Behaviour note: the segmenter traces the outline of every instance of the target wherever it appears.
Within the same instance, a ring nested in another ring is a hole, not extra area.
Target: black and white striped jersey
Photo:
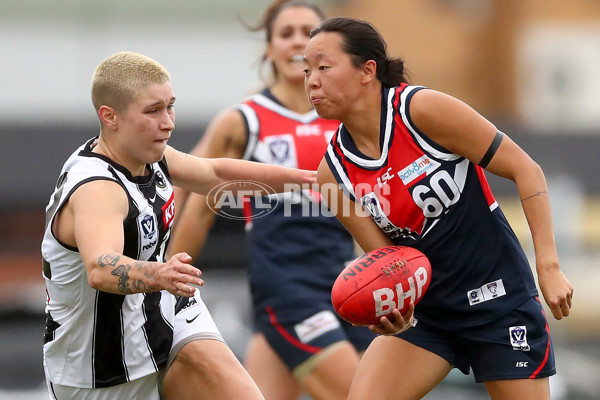
[[[129,200],[129,211],[124,223],[124,255],[139,260],[162,261],[167,246],[174,213],[173,187],[164,160],[147,166],[149,173],[145,176],[134,177],[124,168],[106,157],[91,152],[97,138],[93,138],[76,150],[64,164],[54,192],[46,209],[46,227],[42,243],[43,269],[47,292],[44,362],[47,375],[53,383],[75,387],[96,388],[113,386],[145,376],[165,367],[172,342],[175,297],[166,291],[142,294],[120,295],[95,290],[89,286],[86,272],[78,249],[59,242],[52,232],[52,219],[76,189],[92,180],[111,180],[121,185]]]

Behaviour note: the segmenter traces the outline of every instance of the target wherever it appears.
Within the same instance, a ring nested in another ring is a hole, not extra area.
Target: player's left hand
[[[196,289],[195,285],[201,286],[205,284],[199,277],[203,274],[199,269],[189,264],[193,258],[186,253],[182,252],[174,255],[165,263],[159,263],[159,272],[158,276],[159,288],[164,289],[175,295],[190,297],[194,296]]]
[[[557,267],[549,268],[539,268],[538,264],[538,282],[543,296],[546,303],[549,307],[554,317],[558,320],[568,316],[570,312],[574,290],[572,285],[561,270]]]
[[[376,325],[374,324],[367,326],[370,330],[377,334],[384,335],[394,335],[408,330],[414,324],[414,302],[410,302],[409,307],[403,316],[397,308],[392,310],[391,319],[385,316],[380,318],[380,323]]]

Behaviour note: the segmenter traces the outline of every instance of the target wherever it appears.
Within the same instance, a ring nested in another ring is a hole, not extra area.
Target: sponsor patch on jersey
[[[414,161],[409,165],[402,170],[398,171],[398,175],[401,179],[404,185],[407,185],[416,179],[429,172],[434,170],[441,165],[439,162],[433,160],[425,154],[423,156]]]
[[[162,207],[162,211],[164,227],[167,228],[172,224],[174,217],[175,211],[175,207],[174,194],[172,193],[170,198],[169,199]]]
[[[471,306],[500,297],[506,295],[506,292],[503,283],[502,279],[482,285],[480,288],[469,290],[467,294],[468,299]]]
[[[299,339],[303,343],[307,343],[319,336],[325,333],[338,328],[340,324],[338,320],[331,311],[322,311],[293,326]]]
[[[509,328],[509,335],[511,344],[514,350],[526,351],[530,351],[530,347],[527,341],[527,326],[513,326]]]

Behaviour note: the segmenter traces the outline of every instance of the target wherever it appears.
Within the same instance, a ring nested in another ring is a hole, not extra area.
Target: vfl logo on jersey
[[[401,229],[394,225],[388,218],[378,198],[373,191],[361,197],[360,201],[363,208],[368,211],[374,221],[382,231],[392,239],[392,240],[401,237],[415,239],[413,232],[408,228]],[[389,210],[389,203],[387,207]]]
[[[384,218],[387,218],[375,193],[372,192],[367,194],[361,198],[361,203],[362,207],[368,211],[372,217],[372,218],[379,226]]]
[[[162,207],[163,223],[165,228],[167,228],[172,224],[174,217],[175,211],[175,207],[174,194],[172,193],[170,198],[169,199]]]
[[[258,159],[264,162],[283,166],[293,168],[297,167],[297,156],[294,135],[290,134],[284,134],[282,135],[266,136],[263,141],[264,145],[263,156]]]
[[[147,214],[142,217],[140,224],[143,239],[152,239],[156,233],[156,225],[154,216],[149,214]]]
[[[432,172],[440,166],[440,163],[431,159],[426,155],[424,155],[403,169],[398,171],[398,175],[404,184],[407,185],[424,174]]]
[[[158,236],[156,218],[154,215],[149,214],[146,214],[138,216],[139,229],[139,258],[141,260],[148,260],[152,255],[158,243]]]
[[[283,139],[278,139],[270,142],[269,147],[270,152],[273,159],[278,163],[283,163],[290,158],[290,146],[289,142]]]
[[[509,331],[510,341],[512,346],[514,350],[526,351],[530,351],[530,347],[527,342],[527,330],[526,326],[515,326],[509,327]]]

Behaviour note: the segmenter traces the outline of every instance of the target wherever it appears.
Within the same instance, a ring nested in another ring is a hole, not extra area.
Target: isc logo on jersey
[[[320,136],[322,132],[321,130],[321,126],[319,125],[297,125],[296,128],[296,135],[300,137],[303,136]]]

